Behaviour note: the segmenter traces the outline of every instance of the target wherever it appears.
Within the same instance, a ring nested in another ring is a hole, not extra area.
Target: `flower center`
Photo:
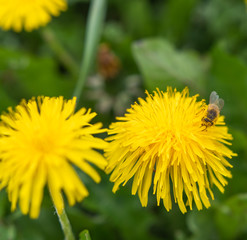
[[[50,134],[43,134],[45,135],[40,135],[35,137],[33,140],[33,145],[36,150],[37,151],[43,154],[47,154],[54,150],[55,145],[54,142],[53,136]]]

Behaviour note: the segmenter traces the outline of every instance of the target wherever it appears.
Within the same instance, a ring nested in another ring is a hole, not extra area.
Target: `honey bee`
[[[224,105],[224,100],[220,98],[219,98],[218,94],[214,91],[210,94],[210,99],[207,111],[206,116],[202,118],[202,126],[205,126],[205,129],[210,126],[213,126],[216,122],[219,116],[220,112]]]

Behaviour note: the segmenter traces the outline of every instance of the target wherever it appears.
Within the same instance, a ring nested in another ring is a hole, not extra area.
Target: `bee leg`
[[[199,127],[206,127],[201,131],[206,131],[207,127],[206,125],[202,125]]]
[[[203,108],[199,110],[196,114],[197,115],[201,114],[200,113],[205,111],[205,107],[203,107]]]

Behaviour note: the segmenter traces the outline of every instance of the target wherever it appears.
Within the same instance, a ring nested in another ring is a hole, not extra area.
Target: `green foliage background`
[[[188,85],[192,94],[198,93],[207,100],[211,91],[215,90],[225,101],[225,106],[222,112],[226,117],[226,122],[234,138],[232,149],[239,155],[231,160],[233,176],[223,195],[214,187],[215,197],[210,208],[199,211],[195,209],[183,215],[175,204],[169,214],[162,206],[157,208],[155,197],[150,194],[148,208],[142,208],[137,196],[131,196],[131,182],[121,189],[114,195],[111,191],[113,184],[109,182],[108,177],[101,171],[102,181],[98,186],[89,178],[81,173],[81,177],[90,191],[90,196],[74,207],[66,207],[74,232],[78,236],[83,229],[88,229],[93,240],[159,240],[163,239],[188,240],[247,239],[247,33],[247,16],[246,7],[243,0],[130,0],[109,0],[101,41],[108,44],[121,61],[121,69],[117,77],[107,81],[101,77],[94,63],[83,91],[79,106],[90,107],[99,114],[95,121],[102,121],[106,128],[114,120],[116,115],[123,115],[126,109],[139,97],[145,97],[144,89],[151,91],[158,87],[164,91],[168,85],[181,89]],[[10,106],[15,106],[23,98],[41,95],[71,97],[77,80],[84,43],[86,21],[90,1],[70,0],[68,9],[46,27],[29,33],[24,32],[18,33],[0,31],[0,110],[4,111]],[[35,221],[17,211],[12,214],[6,194],[3,189],[0,194],[0,240],[50,240],[63,239],[63,234],[49,196],[46,191],[40,217]]]

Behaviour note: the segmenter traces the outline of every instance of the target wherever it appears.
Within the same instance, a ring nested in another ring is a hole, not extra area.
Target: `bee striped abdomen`
[[[221,110],[224,104],[224,102],[222,98],[221,100],[215,91],[213,91],[210,96],[210,102],[208,106],[207,112],[205,117],[202,118],[202,126],[205,126],[205,129],[210,126],[213,126],[216,122],[219,116]]]

